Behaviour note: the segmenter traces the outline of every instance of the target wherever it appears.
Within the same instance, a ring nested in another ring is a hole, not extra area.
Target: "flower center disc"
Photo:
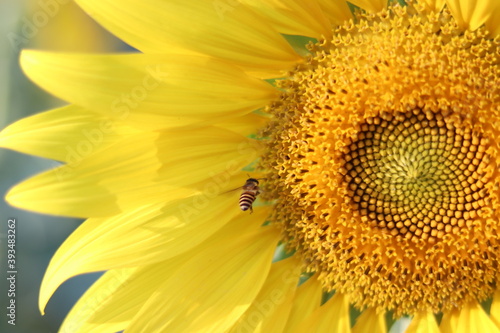
[[[500,78],[498,66],[500,62],[498,41],[489,40],[482,29],[472,32],[460,30],[446,11],[436,14],[417,7],[396,7],[374,16],[360,14],[355,25],[351,22],[337,29],[331,41],[322,40],[310,47],[311,56],[278,85],[284,90],[281,99],[268,107],[274,119],[262,134],[268,148],[260,164],[268,173],[263,196],[278,201],[271,220],[282,226],[287,243],[302,256],[306,270],[316,272],[326,290],[337,290],[349,295],[352,302],[361,308],[369,306],[394,311],[395,315],[412,314],[422,310],[443,311],[462,306],[470,300],[484,300],[494,293],[499,276],[500,166]]]
[[[485,153],[488,141],[474,135],[468,128],[462,129],[461,134],[451,126],[447,127],[441,114],[431,115],[429,120],[424,114],[417,111],[407,113],[398,117],[386,116],[387,119],[371,118],[361,125],[357,138],[348,148],[348,152],[344,156],[345,163],[342,171],[348,190],[347,194],[364,223],[387,230],[394,236],[399,235],[416,243],[421,239],[433,243],[451,233],[459,236],[462,228],[472,228],[472,220],[486,204],[487,191],[484,187],[489,180],[485,171],[490,159]]]

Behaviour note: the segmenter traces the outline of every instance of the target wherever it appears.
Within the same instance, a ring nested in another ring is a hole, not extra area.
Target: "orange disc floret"
[[[430,309],[435,312],[459,308],[471,300],[484,300],[493,294],[499,277],[500,163],[500,104],[499,41],[487,39],[485,30],[463,31],[446,11],[435,13],[416,6],[401,7],[396,5],[377,15],[359,14],[355,24],[351,22],[337,29],[332,40],[322,40],[310,47],[311,56],[279,83],[284,92],[280,100],[267,107],[274,119],[263,133],[268,149],[261,162],[262,168],[268,172],[265,196],[278,202],[272,217],[273,222],[282,226],[284,238],[301,256],[307,270],[317,272],[325,288],[349,294],[352,301],[360,308],[368,306],[394,311],[396,316]]]

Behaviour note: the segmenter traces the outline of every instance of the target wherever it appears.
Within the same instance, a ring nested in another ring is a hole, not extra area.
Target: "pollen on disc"
[[[351,302],[359,308],[374,307],[382,311],[392,310],[397,316],[431,310],[435,313],[459,308],[471,301],[482,301],[492,296],[499,282],[500,232],[500,108],[500,50],[498,42],[487,37],[488,32],[481,28],[473,32],[461,30],[447,10],[436,13],[416,4],[403,7],[395,5],[379,14],[358,13],[355,21],[334,29],[332,40],[321,40],[309,47],[311,55],[277,84],[283,91],[279,99],[265,109],[274,117],[260,135],[267,148],[260,162],[261,171],[267,172],[263,198],[277,204],[269,220],[283,229],[283,241],[301,257],[306,270],[316,273],[326,290],[334,290],[347,294]]]

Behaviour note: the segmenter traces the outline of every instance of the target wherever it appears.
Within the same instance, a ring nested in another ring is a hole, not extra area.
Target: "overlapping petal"
[[[337,292],[333,297],[320,307],[315,309],[312,313],[293,330],[294,333],[300,333],[302,332],[317,333],[340,332],[351,333],[350,325],[349,304],[347,297]]]
[[[264,17],[259,15],[250,8],[236,1],[213,0],[215,1],[153,0],[138,1],[128,0],[117,2],[107,0],[80,0],[76,2],[94,18],[110,31],[131,45],[146,53],[161,53],[179,47],[228,60],[249,70],[256,71],[267,77],[281,76],[282,71],[291,68],[299,59],[282,36],[267,23]]]
[[[325,14],[329,19],[331,23],[335,25],[339,25],[343,22],[348,20],[352,18],[352,14],[347,4],[347,2],[343,1],[319,0],[318,1],[319,5],[325,13]]]
[[[465,29],[475,30],[481,26],[486,22],[489,21],[494,8],[498,6],[498,0],[446,0],[447,5],[459,25],[460,26]]]
[[[11,189],[6,196],[7,201],[13,205],[25,209],[54,214],[80,217],[99,216],[107,216],[119,213],[120,209],[117,200],[117,193],[139,186],[148,180],[150,184],[161,166],[156,156],[155,143],[159,135],[155,133],[147,133],[131,137],[93,154],[93,146],[89,145],[86,151],[87,156],[76,155],[63,166],[43,173],[29,179]],[[127,182],[123,181],[131,177],[129,172],[134,172],[134,178]],[[119,149],[123,144],[127,149]],[[84,158],[91,155],[95,158]]]
[[[492,304],[491,303],[490,316],[491,320],[495,323],[496,326],[500,328],[500,291],[496,291],[495,295],[494,293]]]
[[[387,327],[385,319],[385,314],[381,312],[382,313],[377,313],[376,309],[372,308],[367,309],[357,318],[356,323],[352,329],[352,333],[383,333],[387,332]]]
[[[386,8],[389,1],[385,0],[350,0],[349,2],[369,12],[378,12]]]
[[[435,317],[433,313],[429,311],[430,312],[422,312],[417,314],[412,320],[409,327],[407,328],[406,333],[440,333],[440,330],[436,321]]]
[[[46,158],[67,162],[79,155],[88,151],[90,145],[95,150],[103,149],[118,141],[123,140],[126,136],[137,134],[139,130],[120,121],[112,121],[101,114],[95,113],[74,105],[70,105],[24,118],[6,127],[0,134],[0,146],[21,152]]]
[[[481,333],[485,332],[492,333],[498,333],[500,330],[477,302],[471,302],[466,306],[459,310],[451,312],[445,313],[440,324],[440,329],[441,333]]]
[[[490,12],[491,10],[491,14],[489,18],[485,23],[486,28],[487,28],[490,33],[490,35],[494,38],[500,35],[500,1],[494,1],[491,5]]]
[[[292,302],[301,272],[300,267],[300,262],[295,256],[272,264],[271,270],[261,290],[251,305],[229,332],[231,333],[246,332],[264,333],[269,332],[282,332],[290,313]]]
[[[256,113],[251,113],[241,117],[226,119],[214,124],[214,126],[223,128],[234,132],[243,135],[250,135],[258,132],[270,119],[268,116],[261,115]]]
[[[319,281],[313,276],[298,287],[295,296],[287,324],[286,324],[284,332],[292,332],[307,318],[321,305],[322,293],[322,287]]]
[[[268,22],[272,22],[272,25],[280,32],[285,34],[306,36],[316,38],[323,36],[327,38],[331,38],[332,30],[328,19],[318,4],[316,0],[238,0],[242,3],[256,9],[260,13],[264,14]]]
[[[90,217],[107,216],[148,203],[175,199],[179,197],[176,190],[199,182],[222,173],[231,175],[255,159],[258,153],[251,141],[236,133],[213,127],[209,127],[193,131],[187,131],[180,133],[168,133],[146,132],[129,137],[93,154],[93,147],[89,145],[85,158],[77,155],[65,165],[38,175],[12,188],[6,198],[12,205],[26,209],[59,215],[82,217]]]
[[[258,226],[262,221],[255,220],[245,225],[236,220],[197,248],[195,255],[185,261],[174,274],[166,279],[138,312],[127,329],[131,332],[207,332],[224,331],[230,328],[248,308],[258,294],[268,274],[275,247],[279,238],[279,231],[275,228]]]
[[[60,329],[61,332],[83,333],[92,332],[100,332],[104,333],[120,331],[126,327],[133,313],[139,309],[141,304],[141,298],[148,295],[147,290],[150,285],[149,283],[141,285],[141,292],[135,293],[131,291],[126,293],[126,297],[122,297],[123,285],[129,284],[134,281],[137,274],[138,268],[128,268],[126,269],[114,270],[106,272],[98,281],[93,284],[77,302],[66,317]],[[44,303],[41,309],[42,314],[43,312]],[[113,305],[107,309],[106,305]],[[106,307],[105,311],[99,311]]]
[[[445,4],[445,0],[420,0],[424,3],[431,9],[438,12],[442,10]]]
[[[107,117],[150,129],[180,127],[203,121],[231,118],[244,115],[265,105],[276,96],[277,90],[267,83],[249,76],[237,68],[222,61],[204,56],[194,56],[166,54],[89,55],[53,53],[34,51],[24,51],[21,57],[21,65],[28,76],[46,90],[62,99],[85,108],[102,114]]]
[[[227,197],[219,196],[208,198],[202,194],[165,204],[159,204],[143,207],[106,219],[90,219],[86,221],[66,240],[53,257],[45,275],[41,291],[41,304],[45,305],[51,295],[66,280],[74,276],[85,273],[120,268],[154,264],[182,254],[203,242],[230,221],[236,218],[244,224],[256,220],[263,221],[269,210],[263,207],[253,216],[246,215],[242,216],[237,205],[237,198],[229,201]],[[91,257],[86,254],[93,253]]]

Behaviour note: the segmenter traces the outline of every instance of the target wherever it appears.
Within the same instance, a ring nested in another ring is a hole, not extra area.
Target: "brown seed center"
[[[361,127],[356,140],[349,145],[349,152],[345,154],[345,179],[350,197],[362,220],[370,225],[389,230],[392,235],[400,235],[408,239],[422,239],[434,242],[448,233],[459,234],[461,228],[467,225],[467,221],[476,216],[478,210],[485,206],[486,191],[484,186],[488,179],[483,169],[487,166],[490,159],[485,153],[487,140],[465,128],[458,129],[444,123],[442,114],[429,114],[427,118],[422,112],[416,111],[404,115],[370,118]]]

